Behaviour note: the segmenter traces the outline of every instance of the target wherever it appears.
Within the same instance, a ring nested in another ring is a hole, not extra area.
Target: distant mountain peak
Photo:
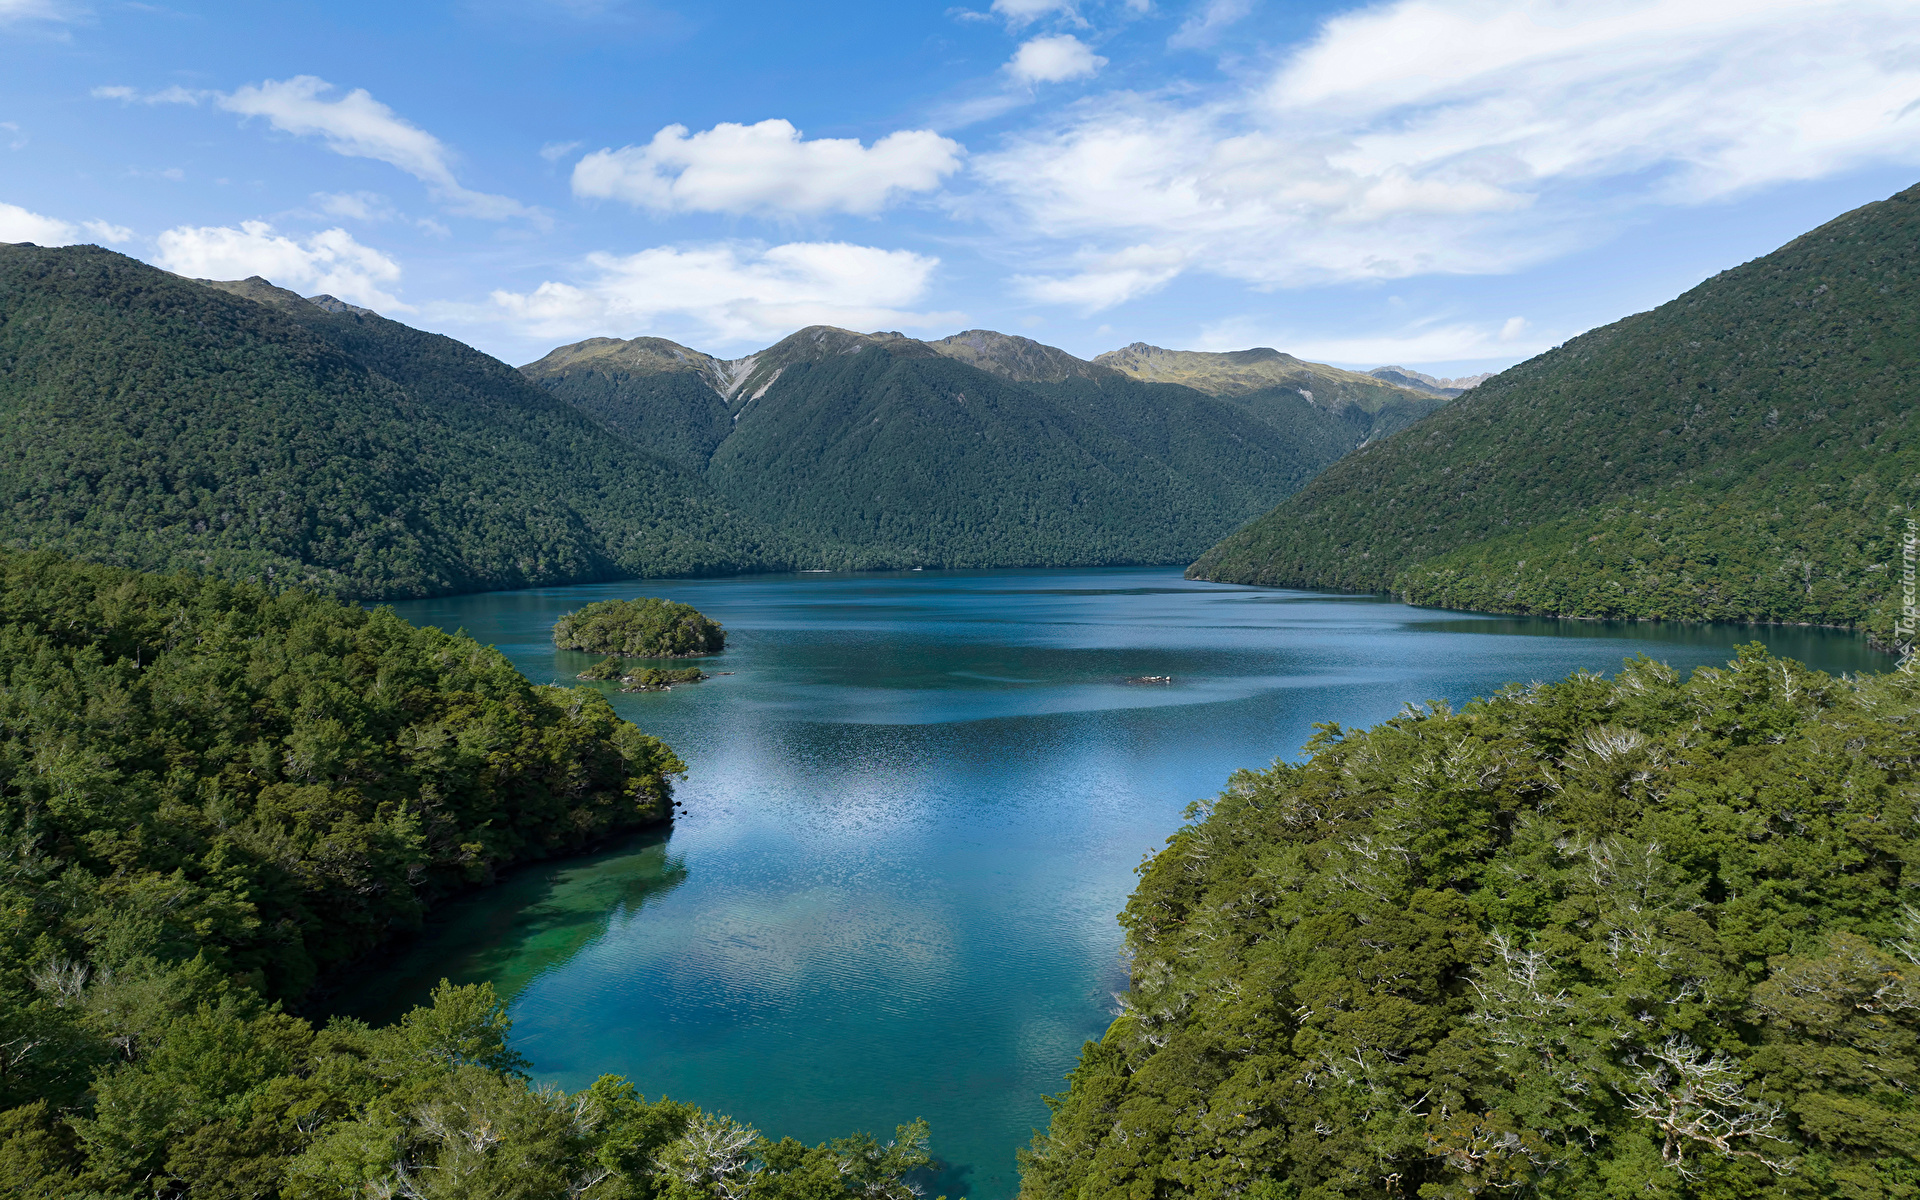
[[[1425,388],[1411,388],[1361,373],[1307,361],[1269,347],[1226,352],[1172,350],[1137,341],[1121,349],[1097,355],[1093,363],[1145,381],[1179,384],[1218,396],[1240,396],[1279,387],[1296,390],[1311,403],[1323,407],[1340,408],[1354,404],[1369,412],[1377,411],[1385,403],[1404,401],[1409,395],[1428,397],[1435,394]]]
[[[242,280],[222,281],[195,278],[194,282],[260,303],[282,307],[309,305],[330,313],[350,313],[366,316],[379,316],[374,310],[353,305],[326,294],[305,297],[294,291],[277,286],[261,276],[255,275]]]
[[[1021,336],[976,328],[927,343],[934,352],[1016,382],[1060,382],[1074,378],[1097,378],[1104,370],[1065,351]]]
[[[1367,373],[1372,376],[1397,385],[1448,397],[1457,396],[1492,377],[1496,372],[1484,372],[1476,375],[1454,378],[1440,378],[1401,366],[1393,365],[1376,368]]]

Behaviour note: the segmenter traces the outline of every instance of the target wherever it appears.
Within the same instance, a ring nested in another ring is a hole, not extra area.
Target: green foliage
[[[1394,591],[1419,604],[1566,615],[1805,622],[1858,626],[1891,636],[1900,543],[1920,466],[1911,399],[1920,387],[1914,272],[1920,250],[1920,190],[1910,190],[1841,217],[1771,254],[1717,276],[1664,306],[1588,333],[1480,385],[1425,421],[1336,464],[1293,498],[1207,552],[1188,573],[1222,581]]]
[[[0,830],[10,866],[0,892],[0,1020],[60,1024],[33,995],[25,974],[60,961],[115,972],[139,958],[205,961],[276,996],[299,996],[320,972],[417,923],[426,905],[513,862],[571,851],[669,815],[669,777],[685,769],[666,746],[618,718],[595,691],[531,686],[496,652],[463,638],[311,594],[75,564],[44,553],[0,556]],[[57,1035],[39,1052],[0,1067],[0,1099],[47,1093],[35,1072],[68,1069]]]
[[[1088,1044],[1022,1167],[1027,1200],[1238,1194],[1311,1200],[1393,1194],[1440,1200],[1513,1191],[1553,1198],[1902,1197],[1920,1194],[1920,913],[1907,906],[1920,878],[1920,670],[1838,681],[1750,647],[1724,670],[1699,669],[1688,682],[1650,659],[1631,662],[1613,681],[1583,673],[1553,686],[1512,687],[1455,713],[1439,702],[1365,731],[1322,726],[1301,762],[1238,775],[1148,862],[1124,914],[1132,983],[1105,1038]]]
[[[261,302],[198,284],[99,248],[0,246],[0,546],[50,549],[118,565],[292,584],[354,597],[401,597],[603,579],[780,568],[792,559],[777,535],[717,501],[697,477],[632,445],[498,362],[459,343],[360,312],[326,310],[260,283]]]
[[[724,1120],[666,1100],[649,1104],[615,1078],[575,1095],[529,1085],[505,1009],[489,984],[437,987],[431,1001],[385,1029],[343,1019],[318,1027],[281,1009],[317,976],[414,924],[431,901],[515,861],[567,851],[668,815],[670,776],[685,770],[667,747],[617,718],[597,691],[531,686],[494,650],[323,596],[187,577],[141,575],[41,554],[0,554],[0,1197],[357,1200],[370,1196],[575,1200],[695,1196],[659,1164],[695,1162],[705,1144],[689,1137]],[[725,1195],[743,1197],[903,1196],[899,1176],[924,1164],[924,1128],[888,1148],[858,1137],[812,1148],[751,1138]]]
[[[596,602],[558,618],[552,631],[557,648],[649,658],[667,658],[711,655],[723,651],[725,642],[724,628],[689,605],[648,596],[629,601],[611,600]]]
[[[1326,464],[1429,407],[1423,400],[1373,413],[1353,405],[1330,411],[1289,388],[1219,398],[1183,385],[1142,382],[1028,342],[1029,349],[1076,364],[1081,373],[1045,383],[1018,380],[943,355],[917,340],[813,327],[753,357],[751,371],[726,398],[714,390],[720,365],[669,343],[639,338],[617,354],[590,342],[522,368],[532,380],[655,452],[699,468],[717,491],[764,522],[788,531],[817,564],[835,568],[1179,563],[1300,487]],[[1371,391],[1407,396],[1368,379]]]
[[[667,690],[677,684],[699,682],[707,678],[706,674],[698,668],[667,669],[651,668],[642,668],[622,677],[622,681],[626,686],[621,690],[630,691],[644,691]]]

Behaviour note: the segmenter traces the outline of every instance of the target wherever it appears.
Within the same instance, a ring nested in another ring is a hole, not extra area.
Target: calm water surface
[[[1230,772],[1295,754],[1317,720],[1366,725],[1431,697],[1461,702],[1513,680],[1550,680],[1644,652],[1682,669],[1726,661],[1736,643],[1753,640],[1832,672],[1882,669],[1887,662],[1850,636],[1803,630],[1586,623],[1461,616],[1381,600],[1187,582],[1172,568],[781,576],[552,588],[397,605],[402,616],[494,643],[532,680],[570,683],[593,657],[554,650],[548,636],[556,616],[594,600],[652,594],[692,603],[727,626],[730,648],[706,667],[735,674],[662,694],[610,695],[619,713],[667,740],[692,769],[677,793],[690,810],[667,834],[642,836],[594,857],[528,869],[443,911],[425,937],[338,1007],[383,1020],[418,1002],[437,979],[492,980],[512,1001],[516,1043],[542,1079],[579,1089],[604,1071],[807,1142],[927,1117],[946,1170],[934,1184],[951,1195],[1003,1200],[1018,1188],[1013,1162],[1085,1039],[1100,1035],[1124,979],[1116,921],[1142,857],[1177,827],[1187,802],[1219,791]],[[1125,677],[1165,674],[1172,687],[1128,687]]]

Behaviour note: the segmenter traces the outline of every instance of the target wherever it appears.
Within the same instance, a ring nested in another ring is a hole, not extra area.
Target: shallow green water
[[[1512,680],[1552,679],[1644,652],[1684,669],[1729,658],[1736,643],[1753,640],[1832,672],[1882,669],[1888,662],[1851,637],[1816,630],[1639,625],[1488,618],[1407,608],[1383,600],[1190,583],[1173,569],[777,576],[545,589],[397,605],[410,621],[462,629],[501,648],[535,681],[570,682],[593,658],[553,650],[547,634],[556,616],[593,600],[652,593],[692,603],[728,626],[729,650],[706,666],[735,674],[664,693],[612,696],[619,712],[669,741],[692,768],[678,793],[690,810],[673,828],[586,858],[529,869],[442,912],[426,936],[337,1006],[385,1019],[418,1001],[439,977],[494,981],[513,1001],[516,1043],[541,1077],[577,1089],[605,1071],[806,1141],[928,1117],[947,1168],[934,1185],[950,1195],[1002,1200],[1018,1188],[1012,1163],[1086,1038],[1098,1036],[1123,977],[1116,923],[1138,861],[1176,827],[1186,802],[1218,791],[1231,771],[1295,753],[1317,720],[1366,725],[1430,697],[1462,701]],[[1166,674],[1172,687],[1128,686],[1126,677]]]

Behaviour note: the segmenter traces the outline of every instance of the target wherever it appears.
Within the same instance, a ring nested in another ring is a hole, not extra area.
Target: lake
[[[401,616],[496,644],[533,681],[570,683],[595,657],[554,650],[548,634],[557,616],[595,600],[653,594],[693,604],[728,628],[728,651],[702,665],[732,674],[665,693],[610,695],[619,713],[669,742],[691,768],[676,794],[688,808],[670,830],[634,838],[597,855],[529,868],[439,911],[428,932],[334,1006],[382,1021],[421,1001],[437,979],[490,980],[511,1000],[516,1047],[533,1061],[535,1078],[577,1090],[604,1072],[808,1142],[927,1117],[944,1170],[932,1185],[954,1197],[1004,1200],[1018,1190],[1013,1154],[1047,1118],[1041,1094],[1061,1090],[1083,1040],[1100,1035],[1125,976],[1116,921],[1138,864],[1176,828],[1189,801],[1219,792],[1231,772],[1295,754],[1320,720],[1365,726],[1429,698],[1463,702],[1512,681],[1551,680],[1644,653],[1683,669],[1725,662],[1747,640],[1832,672],[1882,670],[1892,663],[1851,635],[1810,629],[1573,622],[1453,614],[1360,597],[1197,583],[1170,568],[790,575],[549,588],[396,604]],[[1172,685],[1128,685],[1128,677],[1172,675]]]

